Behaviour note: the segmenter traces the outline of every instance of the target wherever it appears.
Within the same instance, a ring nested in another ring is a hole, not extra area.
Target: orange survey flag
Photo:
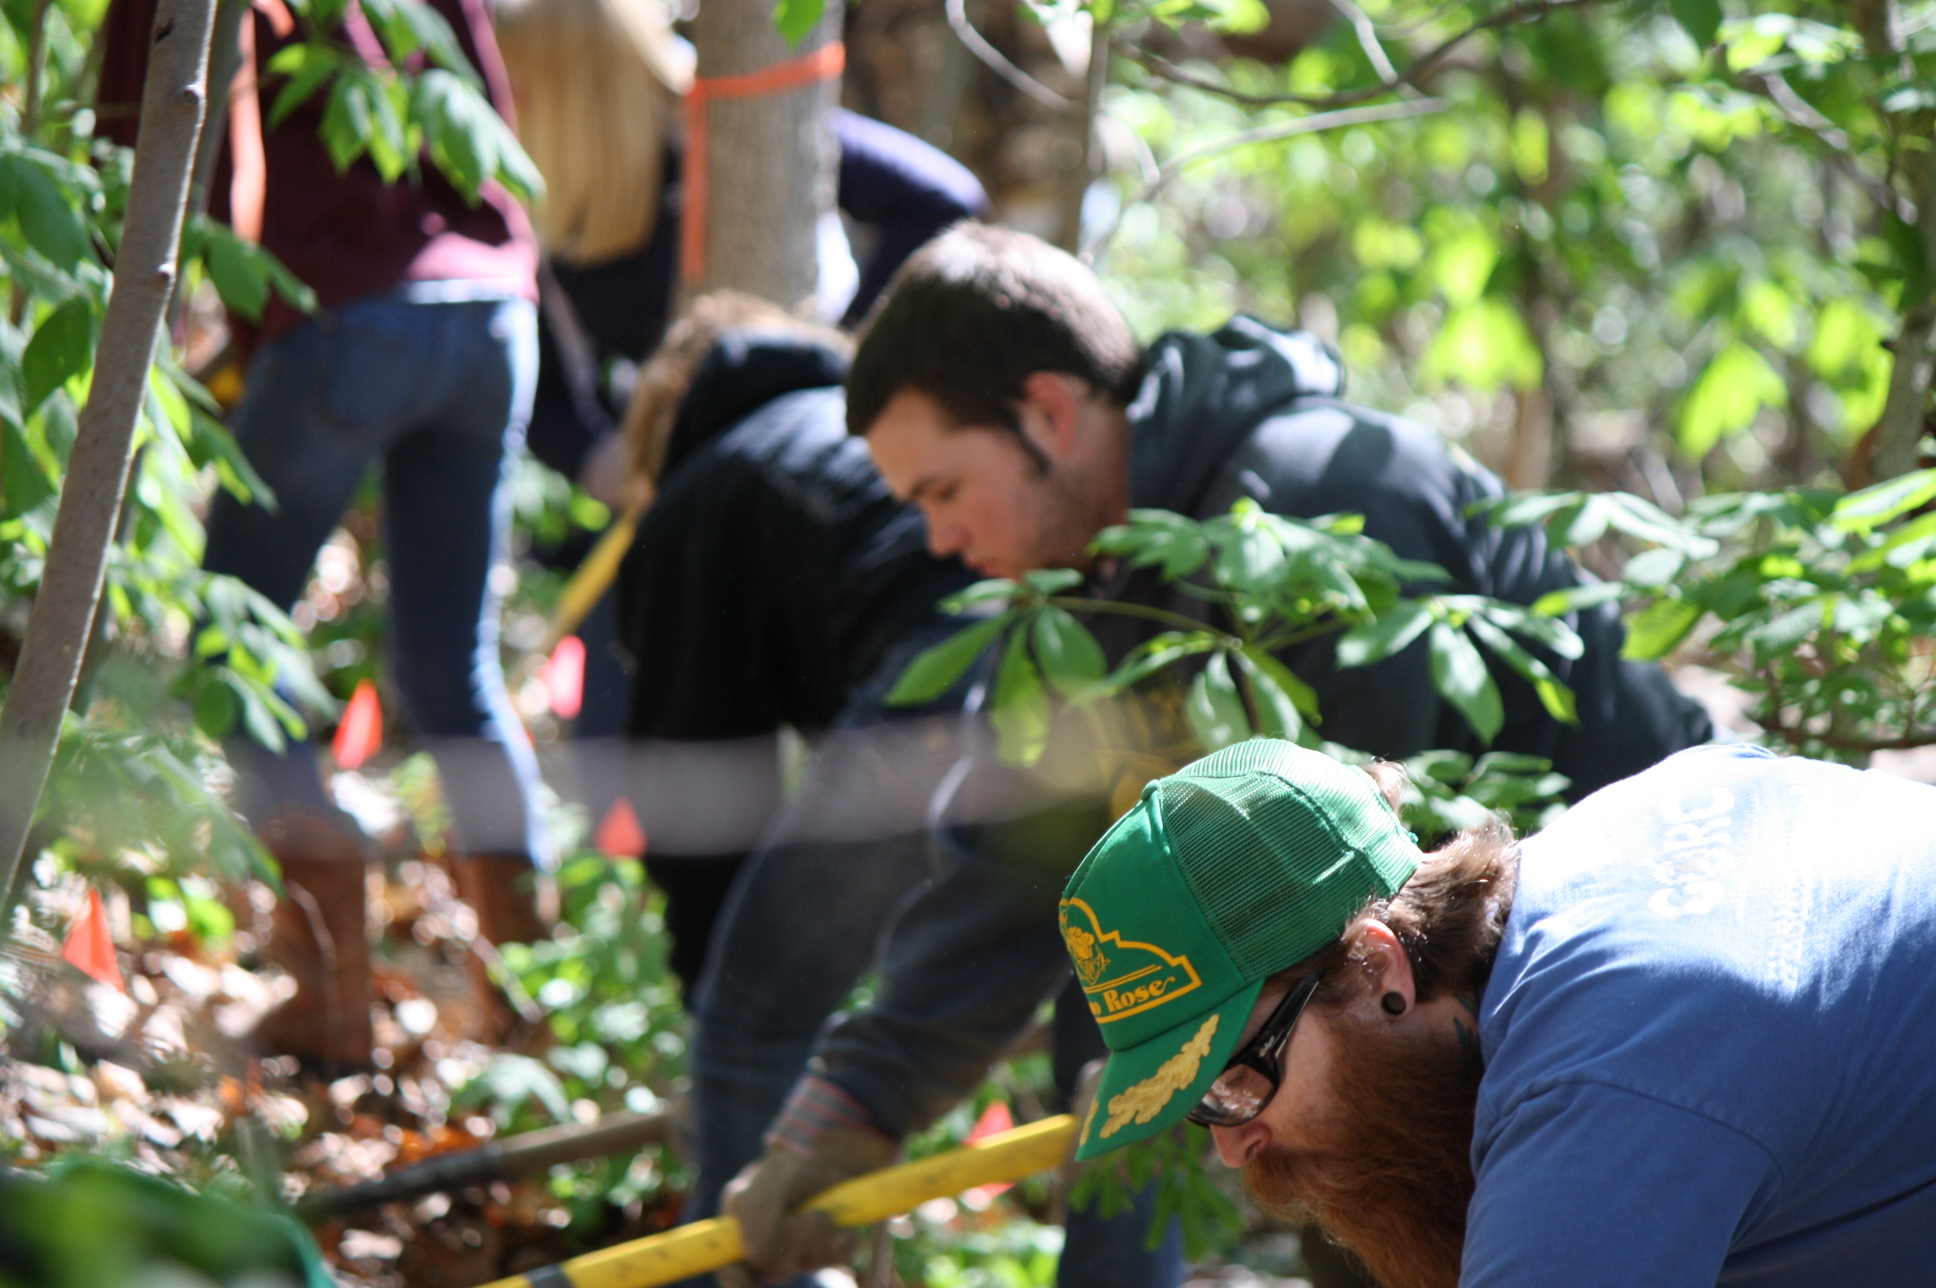
[[[613,804],[597,829],[593,842],[596,849],[613,857],[642,857],[646,852],[647,838],[636,812],[629,800],[621,796]]]
[[[381,747],[383,725],[381,705],[373,680],[366,678],[358,683],[348,704],[333,741],[333,752],[338,765],[345,770],[356,770]]]
[[[99,982],[122,992],[126,991],[108,928],[107,921],[99,891],[90,887],[87,906],[71,928],[62,948],[62,958]]]
[[[540,681],[546,691],[551,710],[561,719],[575,719],[582,707],[586,657],[586,649],[581,639],[573,634],[560,641],[540,671]]]
[[[963,1144],[973,1145],[991,1136],[1014,1129],[1014,1123],[1011,1111],[1007,1103],[1001,1100],[995,1100],[988,1103]],[[990,1200],[1012,1187],[1010,1183],[999,1183],[976,1187],[978,1192]]]

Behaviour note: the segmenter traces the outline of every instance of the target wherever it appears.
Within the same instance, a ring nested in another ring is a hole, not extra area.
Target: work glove
[[[745,1261],[715,1272],[721,1288],[753,1288],[760,1283],[776,1284],[823,1267],[851,1261],[858,1231],[836,1226],[824,1212],[799,1210],[809,1199],[840,1182],[891,1165],[899,1149],[896,1141],[875,1131],[832,1126],[820,1129],[806,1145],[806,1152],[784,1140],[772,1140],[765,1155],[750,1165],[725,1187],[723,1209],[739,1222]]]

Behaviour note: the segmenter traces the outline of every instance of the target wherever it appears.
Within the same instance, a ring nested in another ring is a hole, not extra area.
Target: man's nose
[[[1240,1126],[1232,1127],[1212,1127],[1211,1131],[1220,1159],[1225,1166],[1235,1169],[1243,1167],[1267,1144],[1269,1131],[1261,1121],[1253,1120]]]
[[[939,519],[929,513],[926,524],[929,552],[937,558],[947,558],[959,553],[963,545],[963,534],[959,526]]]

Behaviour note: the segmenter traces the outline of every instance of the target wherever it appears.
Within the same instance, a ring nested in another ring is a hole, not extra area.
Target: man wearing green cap
[[[1361,771],[1279,740],[1256,740],[1221,751],[1152,784],[1075,871],[1061,904],[1064,940],[1111,1053],[1078,1143],[1088,1159],[1189,1120],[1210,1126],[1220,1154],[1268,1209],[1315,1219],[1391,1288],[1545,1285],[1680,1288],[1930,1284],[1936,1258],[1936,868],[1936,789],[1744,746],[1695,748],[1590,796],[1546,831],[1516,845],[1502,826],[1483,827],[1421,855],[1391,809],[1395,767]]]

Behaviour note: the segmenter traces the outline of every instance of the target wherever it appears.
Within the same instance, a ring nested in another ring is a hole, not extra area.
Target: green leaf
[[[47,396],[90,365],[94,344],[94,320],[91,305],[85,298],[77,297],[65,302],[43,319],[26,346],[21,358],[21,375],[24,397],[21,410],[23,415],[31,415]]]
[[[1702,615],[1703,610],[1699,605],[1680,599],[1663,598],[1656,601],[1636,615],[1628,624],[1628,634],[1622,650],[1622,658],[1630,660],[1654,660],[1666,655],[1685,637]]]
[[[1220,651],[1213,655],[1193,682],[1185,702],[1185,714],[1199,742],[1207,753],[1245,740],[1253,735],[1248,715],[1229,668],[1228,655]]]
[[[231,232],[225,236],[211,231],[203,249],[204,262],[225,306],[251,321],[259,322],[270,291],[268,275],[260,270],[243,248],[244,243]]]
[[[24,423],[25,417],[20,401],[20,390],[17,378],[21,356],[25,347],[25,337],[5,318],[4,311],[0,311],[0,420],[17,426]]]
[[[1127,689],[1177,661],[1207,652],[1219,646],[1222,637],[1209,631],[1187,633],[1170,630],[1153,637],[1134,649],[1098,687],[1099,695],[1111,695]]]
[[[1051,605],[1034,614],[1033,631],[1036,654],[1044,674],[1051,685],[1065,696],[1073,696],[1088,689],[1103,677],[1108,668],[1104,653],[1091,632],[1064,609]]]
[[[1429,606],[1421,601],[1405,601],[1377,619],[1354,628],[1344,634],[1336,645],[1337,665],[1342,669],[1375,663],[1399,652],[1425,631],[1435,618]]]
[[[91,257],[91,245],[81,210],[82,196],[69,190],[42,166],[22,153],[0,156],[0,187],[10,190],[15,213],[27,242],[57,268],[72,271],[84,257]]]
[[[1046,747],[1052,712],[1039,670],[1029,654],[1025,631],[1011,633],[1001,661],[990,718],[997,735],[998,751],[1003,760],[1012,764],[1031,765],[1040,759]]]
[[[1557,678],[1545,664],[1529,653],[1515,640],[1485,617],[1475,614],[1466,621],[1468,629],[1532,685],[1548,713],[1563,724],[1578,725],[1575,696],[1570,688]]]
[[[1642,552],[1629,560],[1622,570],[1622,579],[1635,586],[1651,589],[1663,587],[1673,582],[1687,563],[1687,557],[1682,551],[1667,547],[1660,547]]]
[[[1453,382],[1482,391],[1508,387],[1525,390],[1538,386],[1544,375],[1544,357],[1522,313],[1507,299],[1491,294],[1454,308],[1428,345],[1420,365],[1420,379],[1431,386]]]
[[[1012,610],[976,623],[917,655],[899,677],[885,699],[888,706],[918,705],[934,700],[951,688],[982,654],[989,644],[1017,615]]]
[[[411,0],[363,0],[362,7],[381,37],[391,63],[401,66],[418,50],[426,51],[436,65],[463,77],[475,86],[482,86],[481,79],[465,57],[452,30],[442,14],[429,5]]]
[[[1681,406],[1678,429],[1680,445],[1690,460],[1701,461],[1722,438],[1747,430],[1764,406],[1786,406],[1787,387],[1766,359],[1751,346],[1735,340],[1714,357]]]
[[[1229,523],[1212,526],[1212,541],[1218,551],[1216,574],[1219,581],[1227,587],[1256,594],[1264,592],[1284,574],[1287,561],[1285,548],[1269,525],[1264,522],[1254,503],[1245,498],[1237,503]]]
[[[1723,18],[1723,11],[1719,0],[1670,0],[1669,8],[1675,18],[1701,50],[1706,50],[1714,44]]]
[[[1612,520],[1613,506],[1603,494],[1581,494],[1574,503],[1555,512],[1548,523],[1549,538],[1557,545],[1570,548],[1583,547],[1597,541],[1604,535]]]
[[[1177,580],[1199,569],[1210,555],[1210,543],[1201,522],[1169,511],[1146,509],[1132,509],[1129,516],[1129,523],[1105,528],[1092,543],[1092,550],[1099,554],[1127,557],[1133,567],[1159,566],[1165,579]]]
[[[1253,646],[1242,649],[1236,659],[1250,681],[1260,731],[1275,736],[1297,740],[1305,729],[1305,715],[1315,724],[1318,720],[1316,694],[1278,659],[1262,649]]]
[[[1782,614],[1749,635],[1757,656],[1764,661],[1791,652],[1824,624],[1824,602],[1812,600]]]
[[[365,151],[373,127],[371,103],[361,80],[347,68],[331,84],[320,128],[322,139],[336,169],[343,173]]]
[[[1620,599],[1625,587],[1617,582],[1593,583],[1565,588],[1545,593],[1530,606],[1535,614],[1557,617],[1570,612]]]
[[[796,46],[810,33],[824,14],[826,0],[776,0],[774,15],[775,27],[790,44]]]
[[[1481,599],[1476,607],[1474,616],[1483,616],[1502,629],[1524,636],[1564,658],[1574,661],[1583,655],[1584,645],[1577,633],[1565,622],[1553,616],[1501,600]]]
[[[269,113],[270,128],[277,127],[331,77],[344,62],[344,55],[329,46],[302,44],[287,47],[280,51],[269,61],[267,71],[288,76],[289,80],[278,93]]]
[[[1431,669],[1435,685],[1442,696],[1462,714],[1482,742],[1489,744],[1503,724],[1503,708],[1500,694],[1477,649],[1463,631],[1443,621],[1433,623],[1429,634]]]
[[[1919,508],[1936,498],[1936,468],[1911,472],[1841,498],[1833,509],[1833,525],[1843,531],[1867,532],[1904,514]]]
[[[0,492],[0,513],[11,518],[35,509],[55,494],[56,489],[42,462],[27,440],[21,427],[11,420],[2,420],[0,426]]]
[[[1006,605],[1023,592],[1022,584],[1008,579],[996,578],[977,582],[942,600],[939,605],[945,612],[958,614],[971,607],[986,603],[997,603]]]
[[[1024,573],[1023,581],[1036,593],[1046,596],[1056,595],[1080,587],[1084,576],[1076,570],[1065,568],[1031,570]]]
[[[544,191],[541,176],[506,125],[477,90],[461,77],[434,67],[416,76],[411,96],[410,116],[421,127],[432,159],[470,201],[476,203],[483,180],[494,178],[522,200],[533,200]]]
[[[229,736],[236,723],[239,704],[235,694],[226,683],[213,680],[202,685],[195,698],[193,708],[196,727],[212,738],[219,739]]]

